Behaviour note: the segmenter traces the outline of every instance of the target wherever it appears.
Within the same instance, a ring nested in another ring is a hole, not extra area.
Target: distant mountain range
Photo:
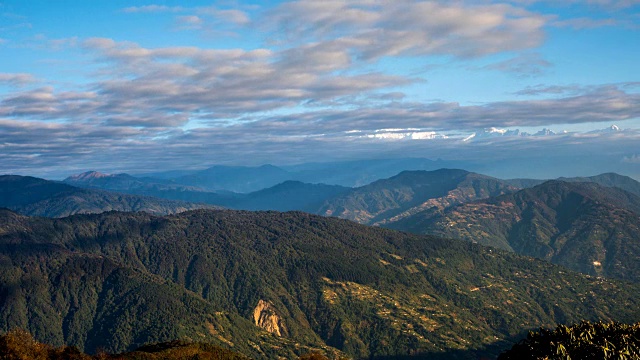
[[[317,184],[338,185],[346,187],[362,186],[377,180],[390,177],[406,170],[434,170],[445,167],[464,167],[467,163],[425,159],[419,158],[406,158],[402,159],[382,159],[323,163],[310,163],[279,167],[269,164],[255,167],[245,166],[231,166],[217,165],[203,170],[185,171],[174,171],[143,174],[134,178],[147,185],[152,184],[165,190],[171,186],[175,188],[187,187],[186,191],[194,191],[248,193],[265,189],[287,181],[294,181]],[[99,173],[90,170],[89,172],[68,177],[65,181],[72,185],[86,187],[95,187],[112,190],[125,191],[132,188],[138,188],[145,187],[138,185],[125,187],[113,183],[125,183],[131,180],[132,176],[124,174],[92,176]]]
[[[218,192],[206,191],[198,187],[179,185],[167,180],[157,180],[149,178],[137,178],[127,174],[118,174],[108,175],[92,171],[69,177],[64,180],[65,183],[86,188],[96,188],[105,190],[152,196],[160,198],[215,205],[236,209],[251,210],[269,210],[286,211],[297,210],[315,213],[325,200],[346,192],[349,188],[336,185],[312,184],[288,180],[271,187],[248,193]]]
[[[188,175],[173,179],[178,183],[192,186],[196,186],[209,191],[217,191],[250,192],[266,188],[280,183],[292,179],[292,175],[288,172],[282,169],[272,165],[265,165],[258,167],[248,167],[216,166]]]
[[[0,330],[23,327],[41,341],[58,345],[65,343],[90,352],[102,348],[113,353],[134,348],[145,343],[181,338],[214,343],[256,358],[292,357],[314,351],[357,358],[416,355],[427,359],[433,356],[494,357],[530,329],[586,319],[632,322],[640,318],[640,285],[590,277],[538,260],[462,241],[402,233],[343,220],[300,213],[196,210],[159,218],[145,213],[110,212],[96,215],[77,215],[60,219],[30,218],[0,209]]]
[[[97,213],[114,210],[123,211],[143,211],[158,215],[175,213],[198,208],[211,208],[215,206],[160,199],[146,196],[122,194],[101,190],[83,189],[60,183],[32,177],[9,175],[0,176],[0,207],[6,207],[22,214],[31,216],[62,217],[75,214],[88,213]]]
[[[636,195],[640,196],[640,182],[637,181],[627,176],[620,175],[615,173],[605,173],[599,175],[587,177],[561,177],[555,180],[558,180],[568,182],[589,182],[598,184],[607,187],[616,187]],[[549,180],[529,179],[511,179],[505,181],[514,186],[522,189],[537,186]]]
[[[361,223],[378,225],[394,221],[433,206],[443,208],[455,204],[514,191],[518,189],[500,180],[462,170],[441,169],[432,171],[405,171],[395,176],[356,188],[350,188],[337,185],[315,184],[289,180],[267,188],[248,193],[216,192],[205,191],[198,187],[178,185],[174,183],[160,183],[148,178],[139,179],[126,174],[108,175],[92,172],[84,173],[65,179],[65,183],[90,188],[97,188],[159,197],[169,199],[212,204],[235,209],[252,210],[272,210],[285,211],[296,210],[350,219]],[[247,174],[260,170],[244,168],[242,171]],[[274,174],[283,173],[270,167],[268,171]],[[251,178],[261,178],[254,173]]]
[[[250,193],[237,198],[232,202],[228,202],[229,207],[237,209],[250,210],[303,211],[311,213],[316,213],[326,200],[349,192],[351,188],[344,187],[337,185],[314,184],[304,183],[297,181],[287,181],[269,188]]]
[[[179,191],[203,191],[203,189],[196,187],[178,184],[171,180],[157,179],[145,177],[135,177],[128,174],[106,174],[95,171],[89,171],[79,174],[70,176],[63,181],[68,184],[81,187],[96,188],[125,192],[131,192],[135,191],[137,194],[151,195],[155,192],[172,190]],[[144,192],[151,192],[147,194]]]
[[[64,183],[77,187],[92,189],[98,189],[138,195],[149,196],[165,199],[199,203],[204,203],[212,205],[227,206],[243,195],[230,192],[214,192],[208,191],[196,186],[180,185],[171,180],[151,178],[147,177],[138,178],[127,174],[106,174],[94,171],[87,172],[70,176],[63,180]]]
[[[347,187],[360,187],[381,179],[392,177],[404,171],[424,170],[425,171],[435,170],[443,168],[464,168],[471,164],[459,161],[453,161],[433,160],[421,158],[400,158],[398,159],[382,159],[336,162],[326,163],[310,163],[292,166],[282,167],[291,173],[296,174],[295,180],[310,183],[321,183],[333,185],[339,185]]]
[[[517,252],[524,255],[539,257],[584,273],[639,281],[640,269],[635,268],[640,250],[634,247],[640,202],[635,194],[640,193],[640,183],[628,177],[612,173],[580,178],[562,178],[560,183],[544,183],[540,180],[502,180],[462,170],[440,169],[432,171],[405,171],[395,176],[355,188],[287,181],[268,188],[248,193],[208,192],[198,187],[178,184],[174,180],[138,178],[125,174],[111,175],[89,172],[68,178],[66,182],[91,188],[86,190],[40,179],[24,177],[0,177],[1,192],[0,205],[28,215],[59,217],[77,213],[95,213],[112,210],[145,211],[155,214],[166,214],[208,206],[247,210],[303,211],[328,216],[340,217],[362,223],[422,234],[435,234],[468,240]],[[187,202],[119,194],[93,189],[94,187],[182,200]],[[593,202],[598,206],[586,207],[580,202],[554,200],[579,196]],[[500,204],[522,203],[519,207],[505,207]],[[278,174],[283,172],[269,167],[268,171]],[[520,187],[528,188],[517,193]]]
[[[419,213],[390,225],[391,228],[417,233],[436,234],[458,238],[513,251],[523,255],[538,257],[580,272],[640,282],[640,197],[616,187],[606,187],[596,183],[549,181],[537,186],[514,193],[459,205],[442,211]],[[611,174],[587,179],[612,179]]]

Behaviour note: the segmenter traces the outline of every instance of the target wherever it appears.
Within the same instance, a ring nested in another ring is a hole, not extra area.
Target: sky
[[[640,178],[640,0],[491,0],[417,1],[395,0],[258,1],[176,1],[0,0],[0,172],[56,178],[84,171],[143,173],[163,170],[202,169],[216,164],[254,166],[268,163],[278,165],[363,159],[413,157],[476,163],[490,175],[505,177],[539,177],[590,175],[613,171]]]

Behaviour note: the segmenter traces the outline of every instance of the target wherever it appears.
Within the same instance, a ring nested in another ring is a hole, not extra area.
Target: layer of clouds
[[[142,6],[133,6],[122,9],[122,12],[130,14],[145,13],[168,13],[175,14],[175,19],[178,24],[188,23],[192,26],[186,27],[178,27],[179,30],[205,30],[205,17],[208,20],[214,20],[218,25],[222,22],[237,25],[244,25],[250,23],[250,18],[247,12],[240,9],[230,9],[213,6],[188,7],[184,6],[170,6],[153,4]],[[198,26],[193,26],[197,23]]]
[[[380,73],[342,74],[333,72],[347,68],[350,64],[348,55],[338,48],[311,46],[302,51],[288,50],[278,53],[267,49],[247,50],[212,50],[187,47],[148,49],[132,43],[120,43],[110,39],[96,38],[83,41],[83,46],[95,56],[95,61],[104,64],[97,75],[105,79],[91,85],[85,92],[57,92],[51,87],[43,87],[9,95],[0,101],[0,116],[29,116],[33,119],[48,120],[66,120],[102,122],[107,124],[157,127],[182,126],[191,118],[215,123],[223,119],[235,119],[251,114],[297,106],[303,103],[328,101],[339,97],[366,93],[407,84],[412,79]]]
[[[545,25],[554,20],[515,5],[454,2],[342,0],[286,2],[253,20],[245,9],[148,5],[123,9],[123,13],[168,13],[178,29],[207,31],[220,21],[237,26],[256,26],[259,22],[273,42],[256,49],[209,49],[194,47],[147,48],[139,44],[103,38],[61,40],[57,46],[78,46],[89,55],[96,70],[89,84],[63,90],[37,81],[31,74],[0,74],[0,83],[18,87],[0,98],[0,173],[36,167],[53,173],[58,165],[82,171],[101,163],[102,169],[117,170],[199,167],[204,163],[246,162],[265,163],[277,158],[282,163],[369,156],[389,156],[462,157],[466,152],[478,157],[540,148],[603,146],[615,139],[616,146],[637,149],[637,132],[562,135],[551,139],[493,139],[489,142],[466,143],[461,140],[477,130],[492,127],[546,127],[550,125],[624,121],[640,117],[640,95],[632,83],[584,87],[576,85],[540,85],[523,89],[517,94],[544,98],[465,105],[454,102],[410,102],[402,88],[425,80],[370,70],[382,58],[440,55],[459,60],[503,53],[521,54],[485,68],[526,76],[537,76],[552,66],[543,56],[530,50],[543,42]]]
[[[502,4],[496,5],[491,4],[470,6],[457,3],[410,1],[331,0],[319,2],[307,1],[297,1],[284,3],[269,13],[267,25],[279,30],[285,35],[280,41],[284,43],[307,42],[311,40],[336,43],[351,50],[358,58],[370,61],[385,56],[438,54],[462,57],[474,57],[501,52],[531,48],[540,44],[544,36],[542,28],[546,21],[545,17],[520,8]]]
[[[509,2],[518,6],[532,6],[541,4],[550,8],[551,12],[558,12],[550,16],[549,25],[557,27],[568,27],[576,30],[589,29],[618,26],[633,29],[638,29],[638,11],[640,11],[640,1],[634,0],[510,0]],[[573,13],[582,15],[577,17],[571,17]]]
[[[424,136],[420,139],[411,137],[395,138],[391,136],[361,136],[367,132],[343,134],[326,134],[322,136],[299,136],[289,133],[255,131],[247,124],[215,129],[206,128],[190,131],[171,130],[162,134],[146,129],[136,129],[129,127],[98,127],[90,125],[61,124],[6,120],[0,120],[0,161],[3,165],[2,172],[27,173],[60,177],[89,169],[129,172],[154,171],[158,169],[203,168],[212,164],[237,164],[240,158],[244,164],[255,165],[266,163],[287,164],[322,160],[327,161],[377,157],[409,157],[444,158],[450,160],[461,160],[485,166],[499,162],[535,158],[541,161],[558,163],[557,157],[583,158],[587,153],[593,161],[615,155],[621,160],[630,151],[639,151],[640,133],[636,130],[595,135],[577,133],[542,137],[505,137],[467,143],[456,137]],[[371,134],[381,134],[428,133],[411,129],[385,129]],[[589,173],[604,172],[612,169],[596,166],[595,161]],[[635,165],[636,157],[630,157],[619,164]]]
[[[266,131],[272,126],[274,130],[278,129],[299,134],[328,133],[337,133],[350,130],[371,130],[387,128],[417,128],[444,131],[452,131],[480,129],[496,126],[501,127],[543,127],[555,124],[575,124],[599,121],[617,122],[640,117],[640,109],[637,105],[640,101],[640,94],[628,93],[613,85],[599,87],[578,95],[553,99],[494,102],[482,105],[472,105],[464,106],[457,103],[424,103],[390,102],[380,106],[361,107],[352,110],[344,109],[325,109],[263,119],[255,125]]]
[[[225,126],[237,122],[256,122],[261,129],[266,124],[288,124],[286,131],[297,131],[305,135],[319,133],[404,127],[448,131],[500,126],[545,126],[551,124],[628,120],[639,116],[639,94],[633,91],[634,83],[585,88],[566,86],[528,88],[521,91],[521,95],[559,94],[565,96],[552,99],[498,102],[466,107],[456,103],[411,103],[404,101],[396,89],[420,80],[376,72],[360,73],[348,71],[355,66],[350,50],[331,42],[319,42],[281,50],[204,49],[192,47],[146,48],[134,43],[118,42],[103,37],[84,40],[81,44],[101,67],[95,78],[101,79],[82,91],[60,91],[48,86],[13,93],[0,100],[0,116],[19,118],[27,116],[32,120],[69,121],[107,125],[164,128],[186,126],[190,121],[207,126]],[[536,54],[529,54],[489,66],[526,74],[537,73],[538,67],[550,65]],[[28,74],[4,74],[6,81],[26,81],[31,78]],[[293,114],[283,117],[270,115],[274,112],[285,111]],[[303,106],[305,111],[290,111]]]

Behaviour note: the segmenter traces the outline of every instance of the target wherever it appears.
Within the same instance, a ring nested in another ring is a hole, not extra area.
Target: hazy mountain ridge
[[[640,197],[617,188],[604,187],[595,183],[571,183],[559,181],[550,181],[537,186],[510,194],[456,206],[441,213],[425,212],[391,225],[392,228],[418,233],[427,233],[453,237],[514,251],[520,254],[537,257],[592,275],[599,275],[638,282],[640,278]]]
[[[91,171],[69,177],[64,180],[65,183],[86,188],[96,188],[111,191],[120,191],[132,194],[156,197],[166,199],[209,204],[235,209],[248,210],[304,211],[313,213],[317,211],[325,200],[346,192],[349,188],[337,185],[315,184],[305,183],[294,180],[288,180],[267,188],[248,193],[218,192],[205,191],[200,188],[181,185],[177,185],[174,181],[166,181],[170,184],[157,184],[154,179],[137,178],[127,174],[103,174]]]
[[[518,190],[498,179],[461,170],[453,169],[441,169],[433,171],[405,171],[388,179],[379,180],[371,184],[352,190],[344,195],[327,201],[317,213],[324,215],[341,217],[361,223],[379,225],[395,222],[419,212],[428,209],[435,209],[440,210],[456,204],[506,193]]]
[[[87,187],[124,192],[137,191],[137,194],[144,195],[152,195],[144,193],[146,191],[166,191],[170,190],[181,191],[204,191],[203,189],[193,186],[189,186],[178,184],[172,180],[158,179],[146,177],[135,177],[126,173],[114,174],[106,174],[95,171],[88,171],[83,173],[70,176],[63,180],[63,182],[73,186],[83,187]]]
[[[346,161],[323,163],[309,163],[282,167],[286,170],[296,174],[296,179],[300,181],[311,183],[321,183],[351,187],[359,187],[367,185],[375,181],[391,177],[396,175],[404,171],[419,171],[417,170],[429,171],[447,167],[462,167],[467,164],[463,162],[436,160],[421,158],[399,158],[395,159],[381,159]]]
[[[607,187],[616,187],[636,195],[640,196],[640,182],[637,181],[630,177],[614,173],[604,173],[599,175],[584,177],[562,177],[555,179],[557,180],[567,182],[592,182]],[[509,179],[504,181],[516,187],[524,189],[539,185],[550,180],[530,179]]]
[[[199,187],[177,184],[174,180],[160,179],[144,177],[140,178],[127,174],[104,174],[93,171],[87,172],[67,177],[63,182],[70,185],[85,188],[121,192],[136,195],[149,196],[163,199],[197,203],[203,203],[225,207],[231,205],[244,195],[230,192],[215,192],[207,191]]]
[[[215,166],[187,175],[174,179],[178,183],[202,188],[209,191],[229,191],[243,193],[255,191],[270,187],[288,180],[292,180],[292,175],[288,172],[278,167],[268,164],[257,167],[229,166]]]
[[[289,180],[269,188],[250,193],[243,196],[234,201],[229,203],[230,207],[235,209],[252,210],[301,211],[315,213],[322,205],[327,200],[348,192],[352,189],[337,185],[315,184],[305,183],[297,181]]]
[[[587,177],[576,177],[566,178],[562,177],[557,179],[561,181],[572,182],[593,182],[606,187],[616,187],[638,196],[640,196],[640,182],[637,181],[627,176],[621,175],[614,173],[604,173],[599,175]]]
[[[0,291],[18,294],[13,304],[23,304],[25,316],[15,318],[14,311],[0,315],[0,330],[12,324],[27,328],[42,340],[62,340],[71,344],[91,333],[94,303],[84,297],[93,297],[90,285],[79,289],[50,282],[59,277],[44,273],[51,271],[64,277],[74,273],[66,270],[64,257],[47,258],[49,252],[28,252],[38,247],[54,248],[67,256],[108,261],[140,274],[153,283],[161,283],[152,291],[144,284],[132,286],[126,277],[120,285],[133,300],[118,300],[122,324],[109,347],[114,348],[126,347],[125,343],[139,338],[126,331],[127,317],[135,315],[137,321],[165,316],[149,307],[130,312],[124,310],[163,290],[162,280],[173,285],[187,290],[175,307],[175,316],[204,301],[212,309],[223,314],[227,323],[211,322],[216,330],[219,323],[225,332],[216,333],[234,343],[237,350],[250,339],[261,348],[263,358],[285,353],[296,343],[318,348],[329,345],[356,357],[438,353],[452,349],[477,349],[501,339],[505,340],[542,325],[553,326],[556,322],[607,319],[630,322],[640,317],[639,286],[586,277],[540,261],[455,240],[416,236],[303,213],[250,212],[197,210],[166,217],[156,217],[142,213],[105,213],[97,215],[78,215],[61,219],[28,218],[0,210],[0,240],[4,270]],[[260,302],[268,304],[282,326],[281,336],[256,337],[256,327],[246,328],[247,321],[253,322]],[[33,322],[33,314],[48,314],[49,291],[33,292],[32,302],[21,300],[35,282],[49,289],[67,289],[54,301],[70,311]],[[183,332],[190,333],[204,327],[206,337],[216,337],[203,322],[210,310],[199,310],[203,318],[184,317]],[[16,284],[34,262],[44,264],[42,273],[33,273],[33,280]],[[99,266],[83,267],[89,277]],[[177,333],[164,331],[171,337]]]
[[[82,213],[96,213],[113,210],[126,211],[144,211],[159,215],[175,213],[200,208],[213,207],[208,205],[161,199],[144,196],[116,193],[102,190],[82,189],[69,185],[32,177],[28,177],[13,175],[0,176],[0,206],[9,208],[23,214],[32,216],[61,217]]]
[[[146,177],[162,179],[178,184],[195,185],[208,191],[228,191],[244,193],[254,192],[271,187],[286,181],[296,181],[315,184],[337,185],[345,187],[363,186],[375,181],[393,176],[403,171],[414,170],[434,170],[447,167],[466,167],[468,163],[457,161],[432,160],[423,158],[400,158],[396,159],[383,159],[340,161],[321,163],[305,163],[296,165],[276,166],[268,164],[260,166],[234,166],[216,165],[203,170],[191,170],[183,174],[179,171],[160,173],[143,174],[139,177]]]

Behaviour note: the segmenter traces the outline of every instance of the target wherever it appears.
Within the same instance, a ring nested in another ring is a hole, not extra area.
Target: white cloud
[[[516,57],[485,67],[530,77],[542,73],[552,65],[534,50],[544,39],[544,26],[561,20],[525,10],[516,4],[493,4],[483,1],[331,0],[284,2],[268,13],[218,7],[175,7],[152,5],[124,8],[125,13],[162,13],[181,28],[202,31],[226,30],[246,26],[266,31],[264,36],[273,41],[268,48],[209,49],[185,46],[153,48],[134,43],[104,38],[55,40],[60,48],[78,45],[91,56],[95,77],[87,85],[12,89],[0,99],[0,164],[18,169],[26,156],[38,156],[27,166],[51,166],[71,162],[71,166],[103,162],[122,169],[163,164],[167,167],[195,166],[210,159],[215,144],[216,163],[246,158],[259,163],[277,157],[283,162],[312,160],[320,156],[369,156],[384,146],[384,151],[401,156],[414,153],[429,157],[446,155],[459,156],[470,149],[473,157],[534,148],[543,140],[561,150],[568,140],[606,146],[604,138],[632,147],[639,134],[633,132],[531,137],[513,136],[507,129],[605,121],[616,122],[640,117],[640,95],[632,83],[601,86],[547,85],[530,86],[517,93],[537,98],[466,105],[451,101],[413,102],[401,86],[425,81],[374,69],[381,58],[440,55],[458,60],[508,52]],[[0,82],[12,85],[31,84],[35,80],[30,74],[0,74]],[[480,129],[492,127],[499,136],[482,142]],[[460,140],[475,130],[477,139],[460,145]],[[149,159],[137,158],[142,153]]]
[[[423,140],[444,139],[448,139],[447,135],[437,133],[434,131],[424,131],[423,129],[409,128],[407,129],[379,129],[372,131],[350,130],[344,132],[349,137],[354,137],[374,139],[385,140]]]
[[[219,21],[223,21],[232,23],[238,25],[245,25],[250,22],[250,18],[248,14],[244,11],[237,9],[220,9],[216,7],[204,7],[195,9],[196,13],[202,15],[206,15],[211,16],[215,19]]]
[[[384,56],[440,54],[462,57],[472,57],[534,47],[541,43],[546,20],[543,16],[508,5],[464,5],[458,2],[452,3],[425,1],[404,1],[335,0],[318,2],[297,1],[284,3],[270,13],[266,21],[275,29],[284,30],[285,35],[282,41],[290,42],[331,41],[340,43],[364,60],[374,60]]]
[[[189,15],[185,16],[180,16],[176,17],[176,23],[178,28],[182,30],[194,30],[201,29],[203,25],[203,21],[200,17],[193,15]]]
[[[362,96],[377,90],[407,84],[409,79],[380,73],[348,74],[333,73],[337,69],[349,66],[348,58],[328,66],[329,60],[341,57],[340,49],[316,49],[298,52],[290,50],[277,53],[267,49],[247,50],[205,50],[193,47],[181,47],[150,49],[128,42],[117,42],[111,39],[95,38],[83,41],[82,46],[95,56],[95,61],[103,66],[99,73],[103,79],[90,85],[91,91],[57,92],[52,86],[12,94],[0,101],[0,114],[14,117],[31,116],[35,119],[52,120],[75,119],[80,122],[88,120],[109,124],[156,127],[183,126],[191,116],[205,122],[226,118],[233,119],[265,111],[289,108],[311,101],[321,102],[334,100],[344,96]],[[19,77],[12,75],[11,80],[16,82]]]
[[[30,74],[24,73],[0,73],[0,83],[6,83],[10,85],[17,86],[35,82],[36,80],[34,76]]]

